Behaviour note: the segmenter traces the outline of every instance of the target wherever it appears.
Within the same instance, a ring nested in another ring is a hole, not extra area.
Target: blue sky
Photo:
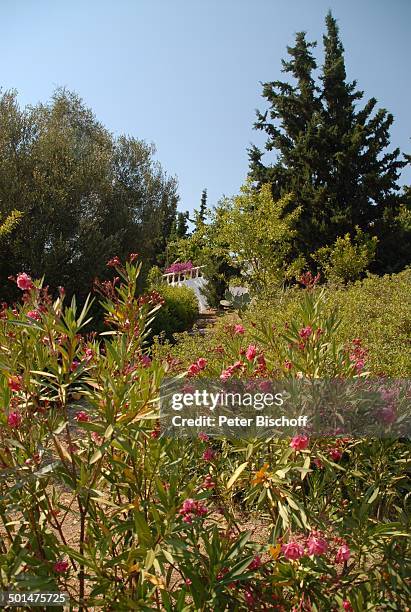
[[[158,158],[169,173],[178,177],[181,197],[180,209],[191,209],[198,206],[202,189],[207,186],[210,204],[215,204],[223,194],[231,195],[237,192],[248,171],[247,148],[251,142],[262,143],[261,136],[252,130],[255,108],[264,108],[259,82],[281,78],[281,60],[296,31],[306,30],[310,39],[321,41],[326,11],[330,8],[338,19],[345,48],[348,76],[356,79],[368,97],[375,96],[380,104],[394,114],[395,122],[392,131],[392,145],[411,152],[411,137],[409,60],[411,56],[411,1],[404,0],[187,0],[2,0],[0,8],[0,83],[3,89],[17,88],[22,105],[45,101],[56,86],[64,86],[78,93],[107,127],[115,133],[124,133],[156,143]],[[403,172],[402,181],[411,183],[411,170]]]

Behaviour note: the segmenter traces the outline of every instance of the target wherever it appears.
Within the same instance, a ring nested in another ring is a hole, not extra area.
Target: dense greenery
[[[162,306],[151,326],[151,336],[157,335],[161,334],[163,338],[172,339],[174,333],[183,332],[192,326],[198,315],[198,302],[193,290],[185,286],[172,286],[163,283],[155,286],[164,301]]]
[[[193,219],[177,209],[177,185],[154,159],[154,147],[129,136],[113,137],[76,95],[59,89],[48,103],[20,109],[14,91],[0,96],[0,298],[22,298],[0,306],[0,590],[66,591],[77,610],[196,612],[238,612],[272,610],[280,612],[362,612],[366,610],[408,610],[411,594],[410,501],[409,386],[411,351],[411,188],[399,193],[398,176],[407,161],[388,149],[392,116],[371,100],[359,108],[363,94],[346,77],[343,49],[334,17],[326,17],[325,58],[318,80],[312,44],[299,32],[283,68],[293,81],[264,84],[268,110],[258,114],[257,128],[267,134],[266,150],[278,152],[273,164],[266,165],[261,150],[250,150],[250,175],[239,193],[209,208],[205,188]],[[299,407],[321,379],[376,387],[378,396],[366,401],[366,416],[379,433],[368,437],[345,430],[345,415],[356,414],[352,393],[337,407],[327,401],[326,410],[336,416],[331,434],[317,435],[312,425],[288,437],[275,426],[265,437],[198,433],[189,440],[168,435],[161,412],[161,383],[172,379],[187,394],[204,380],[215,380],[220,388],[272,391],[275,381],[300,391]],[[195,326],[199,304],[191,288],[164,284],[164,272],[188,274],[198,264],[209,282],[204,292],[211,307],[226,306],[215,324],[200,334]],[[250,293],[241,297],[225,294],[229,284],[245,285]],[[92,287],[100,299],[86,297]]]
[[[67,590],[76,609],[128,610],[163,610],[170,612],[271,610],[324,612],[338,610],[361,612],[374,609],[405,610],[410,600],[409,492],[410,444],[390,439],[368,440],[346,437],[310,439],[307,435],[248,439],[209,438],[203,434],[191,441],[162,435],[157,421],[159,384],[177,365],[170,359],[149,358],[145,346],[150,319],[157,314],[162,299],[154,290],[143,297],[136,292],[141,265],[133,257],[124,266],[118,259],[114,264],[121,281],[102,284],[103,306],[111,335],[85,337],[82,333],[88,317],[87,306],[79,313],[74,302],[66,307],[63,295],[53,302],[40,283],[21,273],[16,280],[25,297],[18,309],[2,308],[0,320],[0,403],[6,408],[0,412],[0,557],[2,590]],[[348,378],[364,376],[359,338],[355,339],[356,355],[337,341],[338,315],[325,309],[324,292],[305,290],[286,331],[278,333],[267,315],[263,325],[233,327],[221,352],[192,353],[190,367],[183,372],[187,388],[198,378],[223,376],[248,380],[279,376],[309,380],[325,373]],[[282,361],[271,359],[274,345]]]
[[[6,278],[17,270],[24,270],[37,276],[45,275],[45,282],[55,289],[60,284],[84,297],[90,291],[94,277],[104,273],[105,263],[112,256],[139,251],[148,263],[163,263],[166,243],[174,222],[178,198],[176,180],[167,176],[159,164],[154,161],[154,147],[134,138],[123,136],[115,137],[97,121],[92,113],[77,96],[64,90],[57,90],[49,103],[20,109],[15,92],[4,92],[0,98],[0,219],[5,219],[15,208],[23,214],[17,229],[2,240],[0,247],[0,277]],[[1,294],[4,299],[6,289],[2,283]]]
[[[348,233],[353,236],[357,226],[364,232],[379,238],[374,271],[398,271],[411,262],[411,234],[402,222],[402,207],[407,201],[406,193],[400,193],[398,180],[401,170],[408,162],[402,158],[398,149],[391,151],[389,131],[394,117],[384,109],[376,110],[377,99],[372,98],[359,108],[358,104],[365,94],[357,89],[356,82],[347,81],[343,47],[335,19],[328,13],[324,40],[324,61],[318,79],[316,73],[317,63],[312,51],[317,43],[307,42],[305,32],[298,32],[294,47],[288,47],[289,59],[283,62],[283,71],[291,77],[289,82],[279,81],[264,83],[263,94],[268,106],[266,112],[258,112],[255,127],[267,134],[266,151],[276,153],[272,164],[266,162],[262,151],[255,147],[250,150],[250,176],[260,185],[270,182],[275,201],[292,192],[294,205],[301,208],[292,257],[304,256],[309,266],[313,265],[312,254],[322,247],[331,247],[339,237]]]
[[[368,354],[371,374],[398,377],[408,377],[411,370],[411,294],[410,290],[411,276],[411,268],[399,274],[381,277],[371,276],[348,286],[330,285],[325,292],[325,307],[328,314],[334,308],[338,308],[341,323],[336,334],[337,340],[344,345],[349,344],[353,338],[360,337]],[[220,359],[218,349],[225,346],[231,337],[234,324],[242,322],[246,327],[245,339],[252,343],[255,326],[262,328],[268,320],[280,334],[297,315],[304,293],[303,289],[295,287],[284,291],[278,289],[274,292],[269,288],[254,299],[250,307],[242,316],[241,322],[233,312],[222,316],[216,325],[206,336],[193,338],[185,334],[178,335],[178,342],[173,348],[156,346],[157,354],[163,355],[169,352],[179,361],[183,370],[197,355],[208,354],[210,362]],[[273,363],[280,363],[281,358],[275,343],[267,349]]]

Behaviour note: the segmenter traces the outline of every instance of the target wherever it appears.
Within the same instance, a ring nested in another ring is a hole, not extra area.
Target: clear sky
[[[158,158],[168,173],[178,177],[181,197],[180,209],[191,209],[198,206],[202,189],[207,186],[210,204],[216,203],[221,196],[235,194],[244,180],[248,169],[247,148],[251,142],[262,143],[261,135],[252,130],[255,108],[264,108],[259,82],[281,78],[281,60],[296,31],[306,30],[310,39],[321,41],[326,11],[330,8],[339,21],[349,78],[355,78],[368,97],[375,96],[380,104],[394,114],[395,122],[392,131],[392,145],[411,152],[411,81],[409,68],[411,55],[411,0],[0,0],[0,83],[3,89],[16,88],[22,105],[47,100],[56,86],[64,86],[77,92],[94,111],[98,119],[116,134],[125,133],[155,143]],[[402,182],[411,183],[411,172],[408,168],[402,175]]]

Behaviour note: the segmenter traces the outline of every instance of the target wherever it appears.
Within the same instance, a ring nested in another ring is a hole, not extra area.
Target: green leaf
[[[238,466],[237,468],[233,474],[230,478],[226,486],[228,491],[232,486],[247,466],[248,465],[248,461],[247,461]]]

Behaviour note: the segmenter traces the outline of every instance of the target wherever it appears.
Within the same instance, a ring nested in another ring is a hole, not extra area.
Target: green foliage
[[[157,290],[164,300],[164,304],[152,324],[151,329],[151,336],[162,334],[166,339],[172,339],[174,333],[182,332],[192,326],[198,314],[198,301],[192,289],[185,286],[175,286],[164,284],[157,286]]]
[[[0,240],[5,238],[13,232],[19,224],[20,220],[21,220],[23,215],[21,211],[13,210],[9,215],[2,223],[0,226]]]
[[[157,266],[152,266],[149,271],[147,275],[146,282],[148,287],[151,288],[155,288],[162,284],[164,282],[162,270]]]
[[[201,292],[205,297],[207,304],[210,308],[218,309],[220,307],[220,303],[228,289],[230,281],[238,272],[238,269],[228,261],[226,257],[210,254],[207,262],[202,269],[202,273],[207,283],[201,290]]]
[[[225,299],[221,300],[221,305],[226,308],[230,308],[232,310],[237,312],[240,316],[246,311],[250,304],[251,300],[250,296],[247,292],[239,294],[234,294],[228,290],[224,293],[224,298]]]
[[[85,298],[96,276],[105,274],[105,262],[114,255],[125,257],[126,253],[139,251],[149,266],[161,258],[175,218],[178,197],[176,181],[168,176],[154,158],[154,147],[134,138],[123,136],[115,137],[100,124],[78,96],[65,90],[56,90],[50,102],[32,107],[20,108],[15,92],[5,92],[0,97],[0,218],[6,217],[17,208],[23,214],[18,227],[0,249],[0,277],[6,278],[17,270],[26,270],[38,277],[45,276],[45,282],[55,289],[59,284],[64,286],[69,294],[75,292]],[[1,291],[3,298],[8,297],[2,284]]]
[[[240,195],[222,201],[215,211],[210,232],[217,247],[233,258],[236,266],[240,268],[245,281],[256,291],[270,284],[280,284],[287,278],[294,275],[303,264],[302,260],[290,266],[285,262],[292,247],[292,241],[296,234],[295,227],[300,211],[298,207],[292,212],[287,212],[293,196],[285,196],[277,201],[273,200],[270,185],[264,185],[258,190],[254,189],[249,181],[242,187]]]
[[[177,439],[162,435],[158,423],[159,388],[163,378],[177,372],[171,359],[148,358],[146,346],[151,320],[161,312],[161,297],[154,291],[142,296],[137,292],[142,265],[133,257],[125,264],[112,261],[119,279],[98,284],[109,330],[98,337],[82,335],[89,318],[89,301],[80,311],[74,299],[66,306],[63,295],[53,302],[40,282],[27,282],[23,304],[1,310],[0,325],[0,454],[1,477],[0,482],[0,586],[2,590],[67,591],[75,609],[184,611],[272,609],[273,602],[287,612],[309,606],[313,612],[340,608],[350,602],[354,609],[405,609],[410,599],[409,493],[410,445],[401,441],[336,438],[307,439],[304,449],[295,449],[287,439]],[[356,366],[339,340],[339,316],[327,302],[326,291],[294,291],[295,315],[286,329],[274,330],[267,310],[246,331],[227,329],[224,350],[203,352],[205,339],[195,338],[191,358],[204,357],[200,376],[216,376],[230,364],[242,362],[235,375],[241,378],[268,375],[295,377],[304,374],[307,382],[318,373],[349,377],[356,376]],[[307,544],[315,529],[327,546],[322,553],[308,554]],[[290,560],[284,547],[296,540],[304,550],[298,559]],[[301,325],[312,330],[301,349]],[[249,339],[258,351],[251,357],[244,356]],[[342,542],[349,552],[349,558],[338,560]],[[291,368],[270,356],[274,354],[289,361]]]
[[[370,237],[357,227],[354,239],[352,241],[349,232],[343,237],[338,237],[335,243],[332,247],[323,247],[311,256],[318,263],[326,279],[332,282],[350,282],[358,280],[369,267],[374,259],[378,241],[377,236]]]
[[[348,346],[354,338],[360,338],[368,353],[368,367],[374,376],[382,373],[392,377],[407,377],[411,369],[411,348],[409,340],[411,329],[411,294],[409,290],[411,279],[411,270],[408,269],[399,274],[381,277],[371,276],[346,287],[328,287],[325,292],[325,303],[328,310],[337,309],[341,322],[336,332],[336,337],[341,344]],[[296,320],[304,293],[300,288],[293,287],[284,291],[274,292],[270,290],[261,293],[241,316],[241,323],[246,327],[245,342],[253,342],[253,326],[271,325],[280,333],[292,320]],[[212,332],[201,338],[195,338],[182,334],[173,349],[158,348],[160,355],[170,349],[172,355],[185,365],[191,363],[196,356],[207,354],[211,363],[220,357],[215,347],[225,347],[232,332],[234,323],[238,322],[232,313],[220,317]],[[266,349],[272,363],[280,363],[282,357],[275,342]]]
[[[357,225],[365,232],[370,230],[380,238],[373,272],[398,271],[411,262],[411,254],[398,239],[398,228],[394,222],[404,198],[398,185],[400,171],[411,159],[401,159],[399,150],[389,151],[390,133],[393,116],[384,109],[376,109],[377,100],[372,98],[359,108],[364,93],[356,89],[356,82],[347,80],[343,47],[336,21],[329,12],[326,18],[326,33],[323,38],[324,61],[319,75],[312,51],[317,43],[307,42],[305,32],[297,33],[294,47],[288,47],[289,59],[283,62],[283,71],[290,76],[290,82],[277,81],[264,83],[262,94],[267,103],[267,110],[258,113],[255,127],[267,135],[265,150],[276,154],[273,163],[264,159],[264,153],[255,146],[250,151],[250,177],[260,185],[271,183],[275,201],[286,193],[293,193],[295,205],[301,208],[296,227],[297,231],[291,258],[303,255],[309,263],[311,254],[334,243],[339,236],[353,235]]]

